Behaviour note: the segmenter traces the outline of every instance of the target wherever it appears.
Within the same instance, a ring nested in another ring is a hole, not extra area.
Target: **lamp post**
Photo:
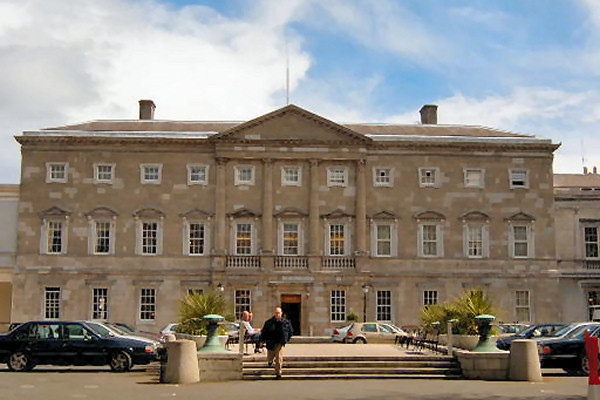
[[[224,290],[224,286],[223,284],[219,282],[217,286],[217,290],[222,293]]]
[[[367,297],[369,290],[369,285],[365,283],[365,284],[362,285],[363,296],[363,322],[366,322],[367,314]]]

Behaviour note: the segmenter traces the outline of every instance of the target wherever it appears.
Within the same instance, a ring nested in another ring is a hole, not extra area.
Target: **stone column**
[[[215,255],[226,255],[226,196],[226,169],[227,159],[220,157],[216,159],[217,164],[216,179],[215,212]]]
[[[309,212],[310,240],[309,255],[316,256],[320,256],[321,230],[320,232],[319,209],[319,164],[318,160],[310,160],[310,189]]]
[[[357,237],[356,246],[357,246],[356,251],[357,255],[363,255],[367,253],[366,238],[366,231],[367,227],[366,218],[366,160],[362,159],[357,161],[356,176],[356,239]]]
[[[272,177],[272,160],[268,159],[263,159],[263,191],[262,214],[262,253],[268,255],[273,254],[273,201],[272,184],[273,186]]]

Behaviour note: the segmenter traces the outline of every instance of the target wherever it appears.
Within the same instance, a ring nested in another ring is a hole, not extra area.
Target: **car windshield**
[[[592,333],[597,329],[597,325],[584,325],[575,329],[571,332],[565,336],[565,339],[582,339],[584,336],[584,332],[589,329],[590,333]]]
[[[131,333],[132,332],[127,332],[120,327],[113,324],[109,324],[108,326],[110,329],[111,330],[120,335],[127,335]]]
[[[96,333],[102,337],[104,338],[109,337],[115,335],[108,328],[100,324],[93,322],[87,322],[86,324]]]
[[[551,337],[561,337],[572,330],[573,329],[573,325],[568,325],[556,331]]]

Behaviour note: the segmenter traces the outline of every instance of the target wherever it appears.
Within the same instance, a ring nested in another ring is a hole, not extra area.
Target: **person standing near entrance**
[[[282,311],[281,307],[276,307],[274,313],[273,317],[266,321],[261,331],[262,339],[266,344],[267,350],[267,359],[269,366],[273,365],[278,379],[282,377],[283,353],[283,348],[290,340],[294,332],[291,324],[287,319],[282,317]]]

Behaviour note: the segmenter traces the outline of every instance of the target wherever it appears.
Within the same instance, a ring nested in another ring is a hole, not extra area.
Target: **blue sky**
[[[418,109],[425,103],[439,104],[439,123],[485,125],[549,138],[563,144],[555,157],[555,172],[581,172],[583,159],[586,166],[600,165],[600,135],[596,134],[600,120],[600,1],[592,0],[406,0],[218,0],[206,1],[184,0],[77,0],[0,0],[0,183],[16,183],[19,179],[19,149],[12,136],[28,130],[94,119],[137,118],[137,99],[150,98],[157,103],[157,119],[215,120],[245,120],[284,106],[286,46],[290,62],[291,102],[338,122],[418,122]]]

